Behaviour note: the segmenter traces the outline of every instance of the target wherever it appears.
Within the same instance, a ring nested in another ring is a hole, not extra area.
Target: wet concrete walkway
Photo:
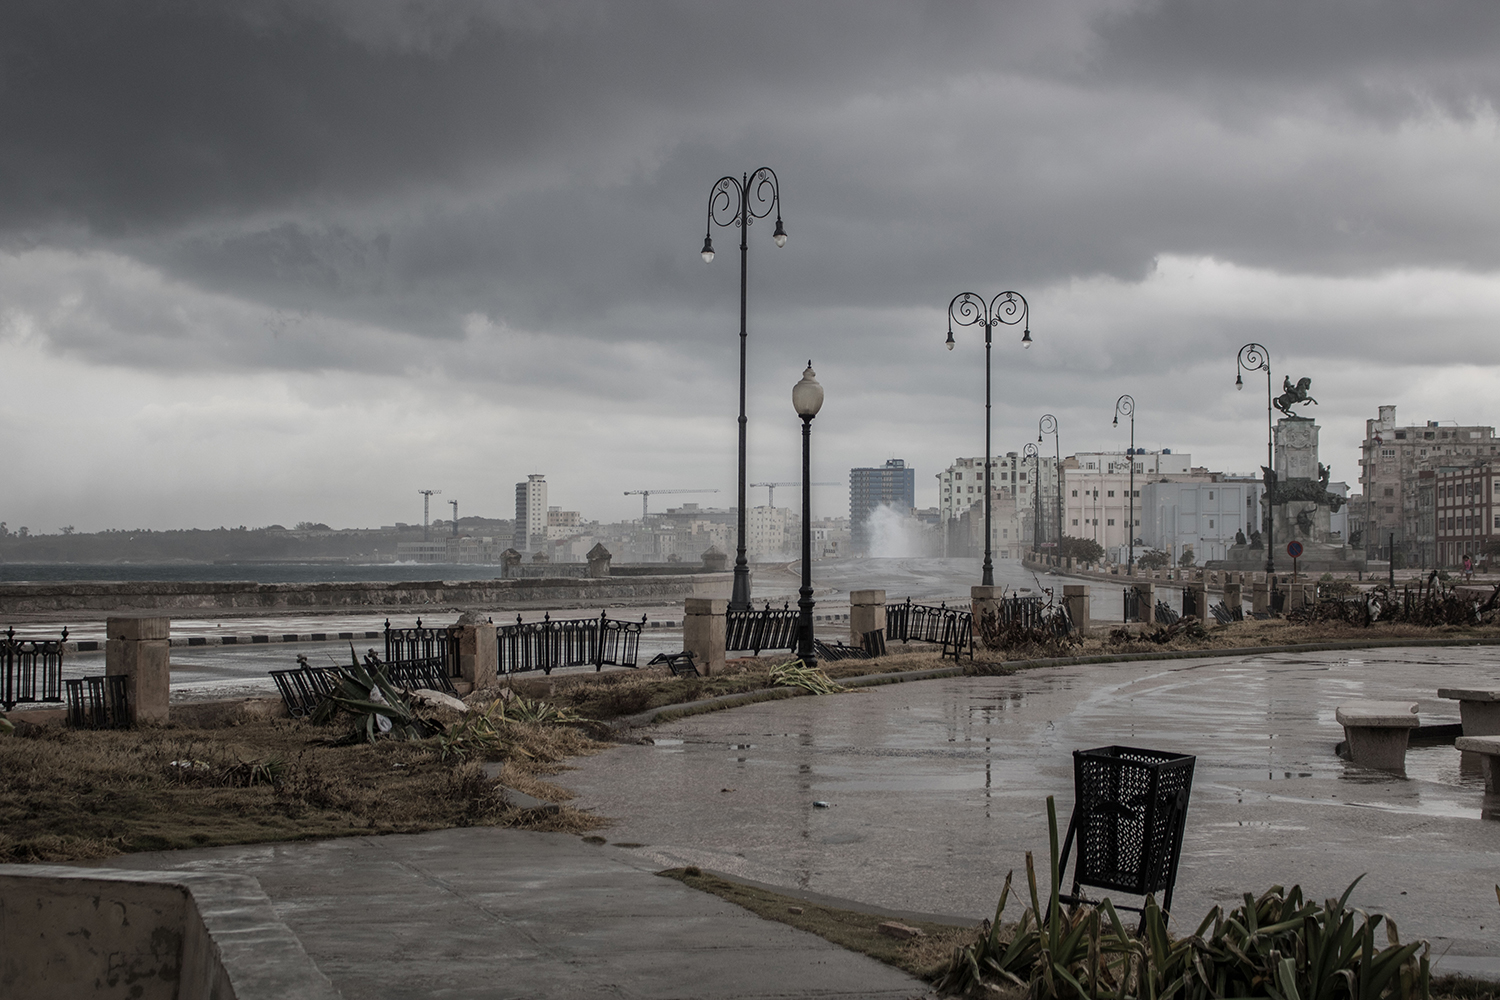
[[[1412,698],[1420,703],[1422,723],[1458,722],[1456,704],[1435,698],[1438,686],[1492,686],[1500,676],[1500,649],[1468,647],[1370,650],[1053,668],[998,678],[953,678],[749,706],[640,731],[656,744],[625,746],[583,761],[558,780],[580,794],[577,804],[618,819],[610,840],[645,843],[636,852],[660,866],[694,863],[776,885],[793,886],[888,907],[979,917],[991,913],[1006,871],[1024,872],[1024,850],[1034,850],[1046,871],[1045,795],[1055,794],[1064,824],[1072,803],[1072,750],[1119,743],[1196,754],[1198,761],[1175,909],[1195,924],[1213,903],[1234,904],[1244,892],[1300,882],[1315,899],[1338,894],[1359,874],[1368,873],[1353,897],[1356,905],[1392,914],[1405,937],[1426,937],[1446,969],[1500,977],[1500,822],[1486,818],[1482,779],[1450,745],[1410,750],[1406,779],[1360,769],[1335,757],[1337,703],[1357,698]]]
[[[925,984],[877,962],[654,874],[650,859],[615,848],[592,846],[573,836],[478,827],[421,834],[129,855],[104,863],[113,868],[228,872],[254,876],[319,968],[349,1000],[498,1000],[547,997],[676,1000],[792,1000],[796,998],[866,998],[902,1000],[927,996]]]

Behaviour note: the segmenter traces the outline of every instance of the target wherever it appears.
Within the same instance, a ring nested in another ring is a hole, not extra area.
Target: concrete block
[[[1234,582],[1225,582],[1223,590],[1223,599],[1225,604],[1232,612],[1237,608],[1243,609],[1243,596],[1241,584],[1237,581]]]
[[[694,654],[695,664],[702,675],[707,676],[723,671],[725,661],[726,633],[728,600],[715,598],[687,598],[685,602],[684,633],[684,650]]]
[[[1353,701],[1338,705],[1335,718],[1344,728],[1351,760],[1357,765],[1404,774],[1404,758],[1411,730],[1419,726],[1416,702],[1374,701]]]
[[[1201,620],[1207,620],[1209,616],[1206,584],[1200,581],[1189,581],[1183,589],[1183,615],[1191,615]]]
[[[140,615],[127,615],[107,617],[107,638],[134,641],[168,639],[170,632],[170,618],[158,616]]]
[[[974,619],[976,635],[978,631],[978,625],[984,614],[996,612],[998,605],[1003,598],[1004,588],[996,586],[971,586],[971,609]]]
[[[1500,690],[1445,689],[1438,690],[1439,698],[1459,700],[1464,737],[1479,737],[1500,736]]]
[[[1133,585],[1139,597],[1140,613],[1140,621],[1147,626],[1155,626],[1155,603],[1156,597],[1154,584],[1150,582],[1140,582]]]
[[[1257,578],[1252,585],[1252,610],[1254,614],[1266,614],[1270,612],[1270,584]]]
[[[1080,631],[1087,630],[1091,625],[1090,612],[1090,588],[1086,585],[1064,585],[1064,602],[1067,608],[1074,627]]]
[[[458,663],[460,677],[472,685],[472,689],[476,690],[494,685],[498,678],[498,642],[496,626],[490,623],[476,623],[460,625],[458,640]]]
[[[111,638],[106,641],[106,675],[125,675],[131,724],[164,724],[168,721],[170,686],[170,654],[169,639],[164,638],[139,641]]]
[[[872,631],[887,629],[886,591],[882,589],[863,589],[851,591],[849,596],[850,608],[850,644],[856,646],[862,646],[864,634]]]
[[[1500,781],[1500,737],[1492,736],[1466,736],[1456,738],[1455,747],[1465,754],[1473,754],[1479,756],[1484,778],[1486,795],[1500,795],[1500,788],[1497,788],[1497,781]]]

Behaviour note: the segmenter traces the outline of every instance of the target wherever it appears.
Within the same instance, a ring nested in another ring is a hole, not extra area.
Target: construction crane
[[[624,491],[624,495],[642,495],[642,518],[643,524],[648,514],[648,508],[649,496],[653,494],[683,494],[716,493],[721,491],[717,489],[668,489],[664,490],[638,490]]]
[[[446,502],[453,508],[452,531],[452,536],[457,537],[459,532],[458,525],[458,501],[455,499]]]
[[[429,541],[429,507],[431,495],[440,495],[442,490],[419,490],[418,492],[424,496],[424,516],[423,520],[424,536],[424,541]]]
[[[783,486],[796,486],[801,485],[799,481],[784,481],[782,482],[764,482],[751,484],[752,487],[764,487],[768,488],[768,506],[774,508],[774,489]],[[815,482],[808,484],[812,486],[838,486],[843,484],[839,482]]]

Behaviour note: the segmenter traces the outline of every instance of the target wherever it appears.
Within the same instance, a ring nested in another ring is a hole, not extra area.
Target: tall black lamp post
[[[1055,453],[1055,465],[1057,481],[1056,497],[1057,551],[1053,554],[1061,558],[1062,543],[1064,531],[1063,526],[1063,469],[1060,458],[1060,436],[1057,418],[1051,414],[1044,414],[1039,421],[1039,429],[1038,444],[1042,442],[1044,434],[1054,435]]]
[[[738,536],[731,597],[729,605],[730,610],[748,610],[750,606],[750,580],[746,549],[747,539],[746,412],[747,294],[748,229],[755,219],[766,218],[775,210],[776,222],[772,236],[776,246],[783,247],[787,240],[779,209],[779,180],[772,169],[763,167],[738,179],[729,174],[716,182],[711,193],[705,239],[701,253],[705,262],[711,262],[715,256],[711,240],[712,226],[741,228],[740,253],[740,350],[738,448]]]
[[[1134,474],[1135,456],[1134,433],[1134,416],[1135,402],[1130,394],[1124,394],[1117,399],[1113,424],[1117,428],[1120,415],[1128,416],[1130,424],[1130,442],[1127,454],[1130,472],[1130,483],[1128,491],[1129,501],[1129,512],[1127,522],[1127,532],[1129,543],[1127,570],[1128,575],[1133,575],[1134,517]]]
[[[1266,496],[1266,514],[1264,520],[1264,541],[1266,553],[1266,571],[1269,582],[1274,574],[1274,492],[1276,485],[1274,470],[1273,438],[1272,379],[1268,348],[1253,342],[1245,345],[1238,351],[1237,360],[1236,390],[1243,390],[1242,371],[1265,371],[1267,380],[1267,459],[1265,484]]]
[[[1028,442],[1023,446],[1023,458],[1031,458],[1034,462],[1033,481],[1032,486],[1034,499],[1035,525],[1033,533],[1033,552],[1038,551],[1042,529],[1041,516],[1040,461],[1040,452],[1035,444]]]
[[[949,323],[946,345],[951,352],[955,345],[953,326],[956,321],[961,326],[981,325],[984,329],[986,386],[985,407],[984,506],[984,554],[981,586],[994,586],[991,531],[991,474],[992,460],[991,437],[991,348],[993,328],[998,325],[1023,325],[1022,348],[1029,348],[1032,340],[1029,330],[1029,311],[1027,302],[1021,294],[1014,291],[1004,291],[988,302],[982,297],[966,291],[955,296],[948,309]]]
[[[813,590],[811,580],[810,426],[824,401],[824,390],[817,381],[810,359],[801,379],[792,389],[792,399],[794,407],[802,421],[802,570],[799,606],[798,658],[808,667],[816,666],[813,627]]]

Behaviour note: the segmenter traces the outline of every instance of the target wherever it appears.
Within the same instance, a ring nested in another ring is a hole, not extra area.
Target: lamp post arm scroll
[[[1128,492],[1129,502],[1129,511],[1127,519],[1128,557],[1127,569],[1128,575],[1133,575],[1134,519],[1134,467],[1135,463],[1134,426],[1135,400],[1128,394],[1123,394],[1117,399],[1113,424],[1117,426],[1121,415],[1128,416],[1130,425],[1130,442],[1127,454],[1130,475]]]
[[[1265,371],[1267,382],[1267,463],[1265,467],[1266,511],[1265,524],[1266,571],[1269,583],[1274,586],[1274,509],[1276,478],[1274,470],[1273,433],[1273,400],[1271,368],[1268,349],[1258,343],[1252,342],[1241,347],[1237,356],[1237,372],[1235,385],[1238,391],[1243,388],[1242,372]]]

